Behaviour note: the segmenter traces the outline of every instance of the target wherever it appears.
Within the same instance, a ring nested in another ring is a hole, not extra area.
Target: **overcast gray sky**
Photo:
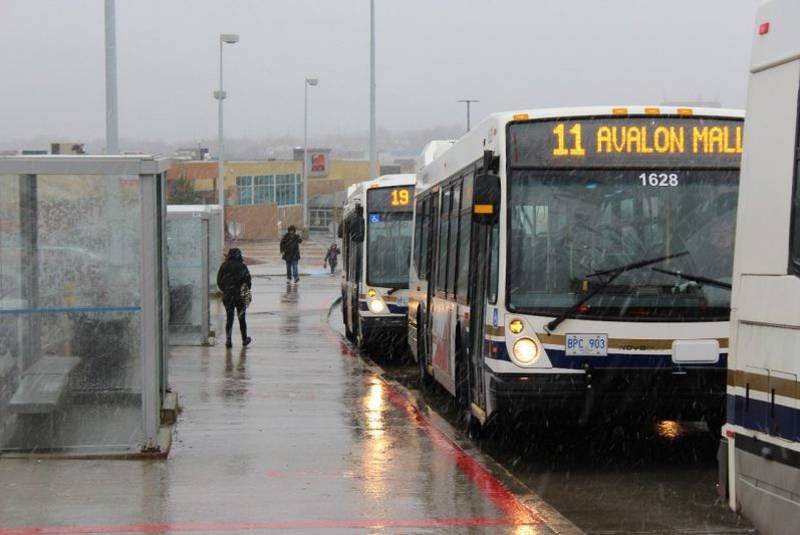
[[[756,0],[376,0],[379,128],[413,130],[463,121],[464,108],[454,100],[468,97],[482,100],[473,109],[473,121],[493,111],[561,105],[659,103],[663,100],[716,99],[729,108],[744,106]],[[369,0],[117,0],[120,134],[122,138],[188,140],[215,136],[218,110],[211,94],[218,81],[218,33],[239,32],[242,41],[226,48],[226,136],[259,138],[276,135],[302,135],[304,77],[314,75],[322,81],[311,93],[310,131],[327,134],[366,132],[368,128]],[[102,0],[0,0],[0,142],[44,135],[81,140],[104,136],[104,17]]]

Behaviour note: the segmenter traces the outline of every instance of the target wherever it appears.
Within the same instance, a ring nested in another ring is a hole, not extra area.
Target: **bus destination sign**
[[[742,119],[647,117],[609,117],[607,118],[571,119],[518,123],[512,124],[509,130],[509,144],[511,166],[519,167],[738,167],[742,151]]]
[[[413,207],[413,187],[407,186],[401,187],[384,187],[369,189],[367,193],[367,208],[370,213],[375,212],[402,212],[411,211]]]

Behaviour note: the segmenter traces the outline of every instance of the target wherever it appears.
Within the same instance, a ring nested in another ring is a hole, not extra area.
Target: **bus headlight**
[[[387,307],[384,302],[380,299],[373,299],[375,298],[369,300],[369,305],[368,303],[369,310],[373,313],[379,314],[387,312]]]
[[[514,361],[521,366],[529,366],[536,362],[540,355],[540,349],[538,344],[531,338],[523,337],[516,341],[513,346],[513,353]]]

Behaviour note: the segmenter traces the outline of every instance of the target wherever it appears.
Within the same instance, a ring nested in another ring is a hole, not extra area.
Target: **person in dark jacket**
[[[232,331],[235,311],[237,315],[243,344],[246,347],[252,340],[247,334],[247,328],[245,316],[246,306],[242,294],[242,287],[246,286],[248,292],[252,284],[250,272],[244,262],[240,248],[231,248],[228,253],[218,272],[217,279],[217,284],[223,295],[223,301],[226,311],[226,348],[232,348]]]
[[[300,245],[303,240],[296,232],[296,228],[293,225],[288,228],[288,232],[283,236],[280,242],[280,250],[282,257],[286,263],[287,277],[287,282],[299,282],[298,265],[300,258]]]
[[[327,252],[325,258],[324,267],[329,266],[330,268],[330,275],[333,276],[338,260],[338,256],[341,252],[338,247],[336,243],[332,243]]]

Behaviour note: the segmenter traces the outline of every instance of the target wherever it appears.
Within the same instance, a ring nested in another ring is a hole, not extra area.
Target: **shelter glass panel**
[[[142,368],[140,344],[142,294],[140,283],[140,262],[142,239],[140,233],[141,193],[139,176],[109,176],[23,175],[0,177],[0,387],[0,448],[7,450],[53,449],[128,449],[142,441]]]

